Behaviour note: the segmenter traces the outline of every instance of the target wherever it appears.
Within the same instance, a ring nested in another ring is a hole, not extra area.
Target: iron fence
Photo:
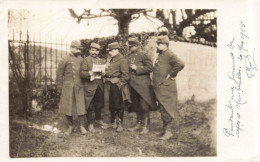
[[[19,40],[14,39],[15,35],[13,31],[13,39],[9,39],[8,43],[9,47],[9,80],[11,81],[18,77],[19,79],[23,78],[27,80],[31,84],[30,88],[44,88],[46,89],[50,87],[54,87],[55,83],[56,75],[56,70],[58,66],[59,61],[68,54],[69,44],[62,42],[62,38],[58,42],[57,38],[53,41],[48,42],[39,40],[39,41],[32,40],[29,36],[29,31],[26,35],[26,40],[22,40],[22,33],[20,31]]]

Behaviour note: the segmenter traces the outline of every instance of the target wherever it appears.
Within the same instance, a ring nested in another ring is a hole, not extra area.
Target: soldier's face
[[[168,47],[166,44],[158,43],[156,45],[157,51],[165,51]]]
[[[119,50],[117,49],[113,49],[108,52],[111,57],[113,57],[119,53]]]
[[[99,53],[99,50],[94,48],[91,48],[89,51],[91,56],[93,57],[97,57]]]
[[[71,53],[77,57],[78,56],[82,53],[81,52],[80,48],[75,47],[71,47]]]

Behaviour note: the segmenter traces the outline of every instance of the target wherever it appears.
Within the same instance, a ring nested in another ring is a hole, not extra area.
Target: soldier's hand
[[[138,69],[136,68],[138,67],[134,64],[130,64],[130,68],[134,70]]]
[[[101,75],[104,76],[106,75],[104,74],[106,74],[104,69],[101,69]]]

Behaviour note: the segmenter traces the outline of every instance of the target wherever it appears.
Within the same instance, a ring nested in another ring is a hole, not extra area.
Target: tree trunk
[[[120,16],[117,20],[118,20],[118,26],[119,36],[120,34],[123,38],[123,43],[126,42],[127,38],[129,34],[129,26],[131,19],[131,15],[124,15]]]
[[[177,29],[176,24],[177,26],[176,21],[176,12],[172,10],[170,10],[170,11],[172,15],[172,20],[173,24],[172,22],[173,26],[174,27],[172,27],[175,32],[176,32],[176,27]]]

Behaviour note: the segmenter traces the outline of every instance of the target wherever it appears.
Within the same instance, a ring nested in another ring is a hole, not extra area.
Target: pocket
[[[165,81],[163,81],[161,85],[167,87],[168,90],[174,92],[176,92],[177,91],[176,82],[175,80],[172,80],[170,78],[166,79]]]
[[[161,84],[167,86],[169,86],[170,85],[172,80],[168,78],[169,79],[165,79]]]

